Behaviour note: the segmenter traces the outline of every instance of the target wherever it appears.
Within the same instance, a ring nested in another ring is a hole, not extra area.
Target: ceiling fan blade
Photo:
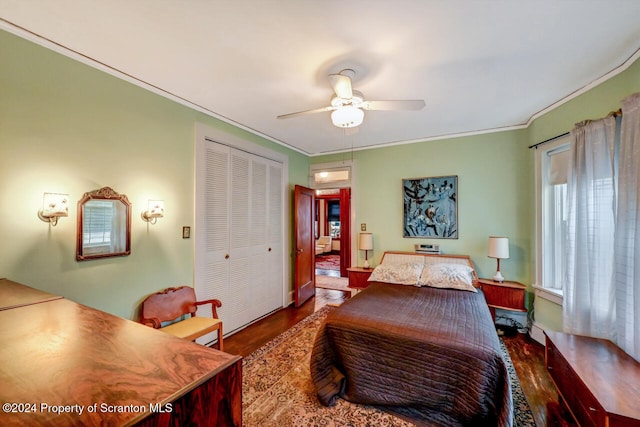
[[[326,106],[328,107],[323,107],[314,109],[291,113],[286,114],[277,116],[278,119],[283,119],[300,116],[310,114],[312,114],[324,112],[335,110],[337,108],[330,106]]]
[[[362,108],[366,110],[381,110],[385,111],[398,110],[420,110],[424,108],[426,104],[424,100],[388,100],[384,101],[367,101],[363,102]]]
[[[334,91],[339,98],[347,99],[351,99],[353,96],[353,94],[351,82],[351,78],[347,76],[339,74],[329,74],[329,80],[331,85]]]

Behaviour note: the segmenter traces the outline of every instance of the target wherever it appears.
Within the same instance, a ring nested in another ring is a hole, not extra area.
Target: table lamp
[[[504,277],[502,275],[500,271],[500,260],[509,258],[509,239],[505,237],[501,237],[489,236],[489,242],[488,257],[495,258],[497,259],[497,270],[493,280],[500,283],[504,281]]]
[[[360,233],[359,238],[359,249],[365,251],[365,261],[363,265],[364,268],[370,268],[368,261],[368,251],[373,249],[373,238],[372,233]]]

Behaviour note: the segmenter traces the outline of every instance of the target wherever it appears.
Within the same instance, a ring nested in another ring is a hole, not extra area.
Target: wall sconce
[[[162,218],[164,213],[164,201],[160,200],[149,200],[148,205],[148,210],[142,212],[141,216],[144,221],[153,224],[155,224],[158,218]]]
[[[68,217],[69,198],[69,194],[53,193],[44,193],[42,209],[38,211],[38,216],[42,221],[50,223],[52,226],[56,226],[59,217]]]
[[[359,249],[365,251],[365,261],[363,265],[364,268],[370,268],[368,261],[368,251],[373,249],[373,237],[372,233],[360,233],[359,238]]]
[[[490,236],[489,241],[488,257],[495,258],[497,259],[497,271],[493,279],[496,282],[502,283],[505,280],[500,271],[500,259],[509,259],[509,242],[508,238],[504,237],[498,237]]]

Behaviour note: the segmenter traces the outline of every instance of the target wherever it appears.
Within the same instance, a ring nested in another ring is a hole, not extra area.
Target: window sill
[[[543,287],[538,285],[532,285],[535,290],[535,296],[549,301],[561,306],[563,305],[563,294],[561,290],[552,289]]]

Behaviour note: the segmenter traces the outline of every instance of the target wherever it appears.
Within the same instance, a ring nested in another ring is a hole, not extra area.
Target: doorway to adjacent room
[[[351,184],[353,170],[354,166],[353,162],[334,162],[336,163],[314,164],[310,166],[310,186],[315,190],[314,225],[314,231],[316,240],[315,253],[315,274],[316,288],[336,289],[349,292],[347,273],[347,268],[351,266],[353,237],[351,230],[352,205],[351,200],[352,193]]]

